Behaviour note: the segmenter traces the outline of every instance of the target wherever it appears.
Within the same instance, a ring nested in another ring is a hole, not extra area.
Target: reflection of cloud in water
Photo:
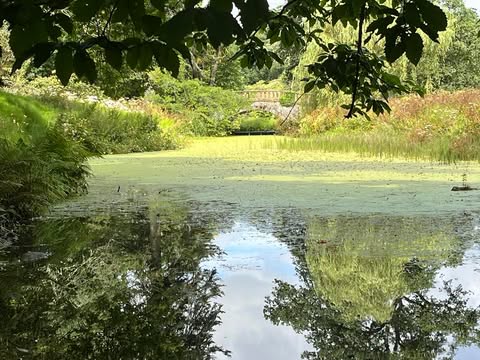
[[[440,289],[445,281],[452,281],[452,286],[461,286],[463,290],[468,291],[468,306],[473,308],[480,307],[480,249],[480,245],[474,245],[471,249],[467,250],[464,255],[464,262],[462,265],[455,267],[445,267],[440,269],[436,275],[434,288],[430,292],[430,294],[438,298],[444,299],[446,297],[444,292],[441,292]],[[464,360],[479,359],[479,347],[474,345],[459,348],[455,354],[455,360]],[[475,231],[478,231],[478,224],[475,228]]]
[[[445,298],[443,293],[439,292],[438,288],[442,285],[444,281],[452,281],[453,286],[461,286],[465,291],[469,292],[469,297],[468,305],[472,307],[480,307],[480,267],[479,263],[480,257],[480,245],[476,245],[465,252],[463,265],[455,267],[443,267],[437,272],[435,280],[435,286],[431,293],[435,296],[441,298]]]
[[[205,262],[203,265],[209,268],[214,267],[218,269],[219,274],[223,277],[229,273],[241,270],[258,270],[272,275],[271,280],[275,277],[282,278],[286,276],[296,280],[295,269],[292,263],[292,257],[286,245],[280,242],[271,234],[264,233],[256,229],[255,227],[245,223],[237,222],[229,232],[221,233],[215,237],[214,242],[218,246],[225,252],[224,256]]]
[[[271,294],[274,278],[280,278],[286,281],[297,283],[298,281],[290,253],[287,247],[276,239],[273,235],[261,232],[251,225],[243,223],[236,223],[229,232],[221,233],[215,239],[215,243],[226,253],[220,258],[205,262],[204,266],[217,268],[222,279],[225,294],[223,298],[219,300],[223,305],[222,325],[219,326],[215,334],[215,341],[219,344],[232,352],[232,359],[296,359],[300,358],[301,353],[310,348],[303,336],[297,334],[288,326],[275,326],[263,317],[264,298]]]
[[[225,285],[225,297],[221,300],[225,313],[222,317],[223,324],[217,330],[215,334],[215,341],[232,352],[232,359],[299,359],[302,352],[310,348],[302,335],[297,334],[288,326],[276,326],[263,318],[264,298],[272,292],[272,276],[259,271],[242,271],[237,273],[233,272],[225,276],[223,280]]]

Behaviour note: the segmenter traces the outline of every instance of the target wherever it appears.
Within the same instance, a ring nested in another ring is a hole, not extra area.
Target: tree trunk
[[[204,78],[203,74],[201,69],[196,61],[195,56],[191,50],[190,53],[190,57],[189,62],[192,69],[192,77],[195,79],[203,80]]]
[[[210,73],[210,79],[209,84],[213,86],[214,85],[216,84],[216,78],[218,70],[218,67],[221,59],[221,55],[223,48],[224,47],[220,46],[219,47],[216,51],[216,53],[213,64],[212,65]]]

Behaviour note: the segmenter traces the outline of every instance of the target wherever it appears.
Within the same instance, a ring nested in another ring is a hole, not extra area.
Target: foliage
[[[242,96],[232,91],[205,85],[197,80],[191,80],[179,81],[164,72],[158,70],[150,73],[153,93],[148,94],[147,99],[164,107],[166,110],[180,115],[183,120],[183,125],[188,133],[201,136],[223,136],[228,134],[239,127],[236,118],[236,114],[249,103]]]
[[[424,359],[451,358],[457,348],[474,343],[479,343],[475,329],[479,319],[479,310],[470,308],[467,303],[468,294],[460,288],[455,288],[447,283],[441,290],[445,295],[443,299],[433,298],[425,289],[405,295],[393,300],[394,311],[390,320],[383,322],[359,319],[352,321],[345,321],[335,306],[317,294],[311,283],[304,285],[294,285],[277,280],[273,293],[267,300],[265,311],[266,317],[274,323],[291,326],[295,331],[305,334],[313,349],[305,352],[303,356],[307,359],[340,359],[357,358],[380,359],[386,358],[407,359]],[[412,263],[415,272],[429,271]]]
[[[286,92],[282,94],[279,100],[280,104],[285,107],[293,107],[296,101],[296,93],[292,92]]]
[[[469,293],[447,282],[437,282],[439,268],[461,263],[462,252],[459,248],[465,239],[446,218],[440,223],[432,222],[432,218],[398,217],[387,219],[382,216],[336,216],[328,218],[313,218],[307,229],[306,249],[294,251],[296,270],[299,280],[294,285],[277,279],[272,293],[265,301],[264,316],[274,324],[290,326],[296,333],[304,334],[310,348],[302,354],[305,359],[425,359],[452,358],[458,348],[479,343],[478,325],[480,320],[480,308],[470,306]],[[287,235],[285,242],[291,241]]]
[[[67,86],[63,86],[56,77],[50,76],[33,76],[27,73],[28,74],[21,74],[18,77],[9,88],[12,92],[24,95],[40,98],[57,97],[61,97],[72,100],[83,100],[96,97],[101,99],[105,97],[102,90],[98,86],[89,84],[78,80],[77,78],[72,78],[72,79]]]
[[[113,101],[105,96],[100,88],[78,81],[71,81],[67,87],[62,86],[56,78],[50,77],[37,77],[33,79],[17,81],[10,91],[30,95],[23,98],[25,105],[17,116],[22,117],[29,103],[36,104],[37,108],[44,109],[52,123],[56,123],[60,130],[72,139],[80,142],[90,150],[97,153],[103,154],[166,150],[175,148],[179,146],[180,140],[176,130],[171,126],[166,126],[169,115],[165,112],[148,108],[140,101]],[[0,103],[5,111],[12,111],[7,109],[5,104]],[[20,101],[21,97],[15,97],[16,101]]]
[[[425,34],[421,36],[423,44],[423,56],[416,66],[411,63],[406,55],[400,56],[396,62],[388,67],[388,71],[397,76],[404,81],[411,81],[429,92],[441,89],[452,90],[479,87],[480,82],[477,59],[480,55],[480,38],[477,30],[480,19],[476,12],[467,8],[462,0],[447,0],[440,2],[445,12],[448,16],[449,23],[447,29],[439,35],[438,42],[430,42]],[[301,103],[306,114],[320,107],[338,105],[348,102],[348,98],[329,89],[325,88],[312,91],[314,95],[307,98]],[[300,57],[299,65],[294,72],[295,80],[293,85],[295,89],[301,89],[303,79],[309,76],[307,69],[308,66],[326,52],[318,43],[310,43]],[[351,27],[344,28],[338,22],[335,26],[329,25],[324,27],[319,35],[324,42],[337,43],[353,43],[358,37],[358,33]],[[366,45],[369,51],[379,55],[382,51],[386,41],[369,41]]]
[[[57,125],[66,136],[82,144],[92,151],[102,154],[111,154],[154,151],[173,149],[178,146],[178,140],[175,132],[164,131],[161,127],[161,119],[153,115],[109,108],[95,104],[84,104],[72,102],[65,102],[61,108],[63,112],[58,117]]]
[[[67,138],[55,128],[48,128],[41,136],[37,135],[27,143],[21,139],[16,142],[0,137],[0,213],[5,211],[13,218],[21,217],[26,218],[36,215],[53,203],[86,191],[86,179],[89,174],[89,170],[85,163],[88,157],[92,155],[81,146]]]
[[[241,0],[211,1],[204,6],[199,0],[184,0],[173,5],[167,1],[156,1],[146,5],[144,1],[110,0],[93,1],[49,0],[39,3],[14,0],[0,3],[0,20],[9,23],[11,47],[16,59],[13,70],[20,68],[25,61],[33,57],[34,66],[40,66],[54,55],[56,73],[63,84],[68,84],[72,73],[93,83],[98,77],[98,58],[92,55],[95,50],[104,53],[105,61],[115,69],[121,69],[125,60],[130,68],[143,71],[151,67],[154,57],[159,66],[177,75],[180,67],[179,55],[191,61],[191,52],[188,46],[192,46],[202,38],[216,49],[236,42],[240,49],[236,56],[244,67],[271,67],[274,60],[283,63],[278,55],[264,46],[267,41],[298,52],[310,42],[318,42],[324,52],[309,68],[313,78],[304,88],[307,92],[316,87],[322,88],[328,85],[334,90],[351,95],[348,117],[373,108],[377,113],[388,109],[386,101],[391,94],[411,90],[386,72],[386,63],[380,56],[365,49],[364,44],[373,38],[385,40],[384,52],[388,63],[394,62],[404,53],[412,63],[417,64],[421,57],[424,43],[421,32],[434,41],[438,40],[439,33],[447,28],[447,18],[441,8],[427,0],[414,0],[385,2],[376,0],[348,1],[306,1],[291,0],[279,10],[269,10],[268,0]],[[354,44],[340,44],[326,43],[318,35],[327,24],[334,24],[338,22],[355,27],[358,31],[358,41]],[[78,28],[86,29],[87,37],[80,39],[76,37]],[[232,12],[234,2],[239,11],[239,16],[233,17]],[[366,30],[363,25],[369,23]]]
[[[203,268],[200,263],[218,251],[206,241],[209,228],[204,225],[186,226],[189,216],[183,209],[173,208],[173,216],[185,221],[176,223],[160,209],[158,216],[146,214],[130,214],[128,219],[120,215],[83,219],[68,219],[70,231],[62,233],[54,223],[46,232],[38,233],[35,242],[68,247],[80,236],[83,246],[47,264],[37,263],[33,270],[28,264],[13,272],[0,270],[3,286],[0,292],[0,311],[6,317],[0,333],[0,357],[7,359],[28,355],[35,358],[62,359],[116,359],[213,359],[217,353],[229,353],[213,343],[214,328],[220,323],[221,306],[215,302],[222,292],[215,271]]]
[[[327,151],[354,152],[385,157],[403,157],[448,162],[467,160],[477,160],[480,149],[480,115],[479,92],[475,90],[453,92],[441,92],[429,95],[424,98],[414,97],[399,98],[392,101],[392,114],[367,119],[360,117],[346,121],[340,108],[326,107],[317,110],[301,119],[297,128],[301,138],[282,142],[279,147],[292,150],[313,149]]]
[[[274,115],[269,112],[259,110],[255,110],[243,115],[239,118],[240,124],[239,130],[244,131],[258,131],[275,130],[277,127],[278,119]]]

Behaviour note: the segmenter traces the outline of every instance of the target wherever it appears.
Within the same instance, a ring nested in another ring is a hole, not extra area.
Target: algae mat
[[[465,163],[452,165],[396,159],[367,158],[352,154],[325,153],[317,151],[302,151],[294,152],[276,149],[276,141],[282,137],[229,137],[192,140],[183,150],[125,155],[113,155],[91,161],[93,176],[90,182],[90,192],[88,196],[75,200],[71,205],[82,203],[92,206],[103,207],[120,202],[136,204],[148,203],[162,194],[169,193],[207,204],[229,203],[249,208],[291,208],[304,209],[325,215],[343,213],[381,213],[388,214],[445,213],[477,210],[480,197],[480,191],[452,192],[451,187],[462,184],[462,175],[466,174],[467,183],[473,187],[480,186],[480,166],[476,163]]]

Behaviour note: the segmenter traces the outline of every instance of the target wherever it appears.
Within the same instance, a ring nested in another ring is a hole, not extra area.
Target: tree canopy
[[[191,47],[208,44],[216,48],[236,43],[240,50],[231,58],[240,58],[243,67],[271,67],[274,61],[282,62],[281,58],[266,45],[279,43],[284,47],[302,51],[311,42],[317,42],[323,51],[316,60],[307,66],[310,76],[305,85],[305,92],[326,87],[351,95],[351,103],[343,106],[348,110],[347,118],[371,110],[377,114],[390,110],[387,102],[390,95],[416,90],[414,83],[404,83],[396,76],[387,72],[387,66],[405,53],[411,63],[417,64],[421,58],[425,39],[438,41],[440,32],[447,28],[447,17],[439,6],[427,0],[290,0],[280,9],[270,9],[267,0],[211,0],[207,3],[197,0],[170,1],[164,0],[0,0],[0,24],[7,23],[10,31],[10,46],[15,57],[12,72],[18,69],[28,60],[33,58],[33,65],[38,67],[54,56],[56,73],[63,84],[67,84],[74,73],[80,78],[96,82],[98,61],[104,61],[117,70],[126,62],[130,68],[142,71],[148,69],[155,60],[161,68],[167,69],[174,75],[179,74],[180,56],[188,60],[192,57]],[[337,23],[357,29],[358,36],[355,44],[326,43],[320,35],[326,25]],[[380,54],[366,49],[369,42],[383,43],[384,52]],[[103,52],[103,59],[91,55],[96,48]]]

